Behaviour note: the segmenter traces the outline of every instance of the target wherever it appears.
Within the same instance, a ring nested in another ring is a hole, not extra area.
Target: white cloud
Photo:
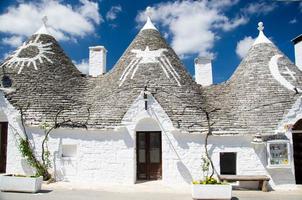
[[[226,16],[223,12],[226,9],[232,6],[238,2],[238,0],[234,1],[229,0],[217,1],[198,1],[189,0],[185,1],[179,1],[160,3],[151,8],[151,18],[156,24],[168,29],[168,31],[171,36],[171,45],[176,52],[181,56],[198,53],[200,55],[214,55],[211,51],[213,47],[215,39],[219,38],[218,31],[229,31],[243,24],[247,23],[248,19],[238,16],[232,19]],[[146,19],[145,12],[140,12],[137,17],[137,22],[144,23]]]
[[[58,40],[75,40],[75,37],[83,37],[95,31],[95,25],[102,23],[102,18],[98,10],[98,3],[87,0],[82,0],[76,5],[72,6],[68,4],[63,4],[62,1],[48,0],[41,0],[34,3],[33,2],[21,3],[15,6],[8,7],[4,13],[0,14],[0,32],[14,35],[15,36],[31,36],[41,25],[41,19],[45,14],[48,18],[48,25],[51,26],[50,31]]]
[[[240,58],[244,58],[248,52],[254,42],[255,38],[254,40],[253,38],[249,36],[247,37],[246,37],[238,42],[236,48],[236,52],[237,54]]]
[[[226,9],[238,3],[240,1],[238,0],[221,0],[217,1],[210,1],[209,3],[209,7],[213,8],[217,8]]]
[[[297,19],[295,18],[289,21],[290,24],[294,24],[297,23]]]
[[[119,12],[120,13],[122,11],[122,7],[119,5],[115,6],[112,6],[110,10],[107,12],[106,17],[107,20],[111,21],[116,19]]]
[[[89,64],[87,59],[82,59],[82,60],[78,62],[74,61],[73,62],[79,71],[84,74],[88,74],[89,72]]]
[[[234,29],[239,26],[243,24],[246,24],[248,22],[248,18],[244,17],[241,16],[236,18],[231,21],[227,18],[226,19],[224,23],[219,23],[214,27],[219,27],[223,29],[225,31],[229,31]]]
[[[272,11],[277,7],[277,4],[270,2],[271,3],[261,2],[254,2],[256,3],[251,3],[246,7],[243,9],[243,13],[248,14],[256,14],[260,15],[261,14],[267,14]]]
[[[12,47],[17,47],[21,45],[24,39],[22,36],[13,36],[9,37],[4,37],[1,41],[2,44],[8,45]]]

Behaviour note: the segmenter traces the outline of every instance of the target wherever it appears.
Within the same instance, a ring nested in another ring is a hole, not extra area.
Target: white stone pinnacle
[[[42,19],[43,24],[42,25],[38,30],[38,31],[34,33],[36,34],[44,34],[51,35],[47,29],[47,20],[48,22],[47,16],[44,16]]]
[[[147,19],[146,23],[145,24],[141,30],[141,31],[143,30],[150,29],[157,30],[153,23],[152,24],[151,18],[152,12],[151,7],[147,7],[146,11]]]
[[[272,43],[264,34],[263,29],[264,31],[264,27],[263,22],[259,22],[258,24],[258,28],[257,29],[259,30],[259,34],[255,41],[254,40],[253,46],[257,44],[264,43]]]

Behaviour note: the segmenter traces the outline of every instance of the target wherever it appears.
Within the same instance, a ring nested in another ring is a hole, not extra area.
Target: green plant
[[[31,147],[29,140],[21,137],[19,139],[19,149],[21,153],[21,154],[26,160],[29,165],[36,169],[36,173],[35,176],[43,176],[43,180],[47,180],[51,178],[51,176],[48,172],[48,170],[47,166],[43,165],[39,160],[38,161]]]
[[[49,149],[48,151],[48,146],[47,144],[49,139],[49,135],[54,128],[55,130],[55,125],[51,126],[49,123],[43,122],[40,126],[40,127],[44,132],[44,138],[42,142],[42,160],[43,164],[47,169],[51,168],[50,153]]]
[[[211,122],[210,114],[219,110],[220,109],[214,109],[210,111],[204,110],[202,110],[204,113],[206,117],[208,130],[207,131],[205,138],[205,143],[204,145],[205,153],[206,154],[201,157],[202,163],[201,167],[202,167],[203,176],[203,180],[195,181],[193,181],[193,184],[221,184],[221,182],[218,175],[218,179],[213,178],[214,174],[216,171],[212,160],[209,154],[208,147],[208,139],[211,134],[212,136],[212,125],[215,124]],[[210,169],[211,170],[211,174],[210,171]]]
[[[205,156],[202,156],[201,160],[202,158],[202,163],[201,167],[202,165],[203,177],[206,178],[207,178],[209,173],[209,169],[210,163],[209,159]]]
[[[42,141],[41,148],[42,152],[41,153],[41,161],[37,159],[34,151],[29,141],[29,138],[25,126],[24,111],[29,108],[29,103],[26,108],[19,107],[21,118],[21,123],[23,130],[23,134],[19,133],[15,127],[9,124],[13,131],[14,130],[15,134],[19,139],[19,144],[18,144],[21,154],[26,160],[30,166],[36,170],[36,176],[43,176],[43,180],[52,180],[51,175],[48,171],[51,167],[50,154],[47,143],[49,138],[50,133],[55,129],[65,125],[65,126],[87,128],[86,124],[87,124],[90,117],[90,112],[88,108],[87,111],[88,113],[86,123],[75,122],[68,120],[64,120],[58,124],[58,117],[63,110],[60,108],[56,114],[53,123],[47,123],[45,122],[41,123],[39,127],[44,131],[44,137]]]
[[[223,184],[220,181],[212,177],[212,175],[209,176],[209,172],[211,164],[211,163],[207,155],[203,155],[205,156],[202,156],[201,161],[202,159],[202,166],[201,164],[203,175],[203,179],[201,180],[194,181],[191,183],[196,184]]]
[[[191,183],[196,184],[204,184],[202,185],[209,184],[213,184],[217,185],[226,184],[222,182],[219,182],[217,179],[208,177],[203,180],[194,181]]]

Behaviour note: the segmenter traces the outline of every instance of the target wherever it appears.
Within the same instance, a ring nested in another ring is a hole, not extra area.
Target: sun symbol
[[[13,55],[11,55],[9,59],[3,63],[0,67],[2,67],[5,65],[10,68],[13,67],[20,67],[18,71],[18,74],[20,74],[25,66],[29,67],[33,66],[35,70],[38,70],[37,65],[37,61],[39,61],[39,63],[43,63],[43,59],[47,60],[48,62],[53,63],[47,56],[47,54],[54,54],[54,52],[50,51],[53,49],[50,47],[53,43],[42,43],[40,40],[39,42],[40,34],[38,34],[35,39],[30,41],[27,43],[23,43],[23,45],[16,50]]]

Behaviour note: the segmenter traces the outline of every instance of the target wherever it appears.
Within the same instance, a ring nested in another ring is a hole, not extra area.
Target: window
[[[268,167],[286,167],[290,166],[289,147],[289,142],[286,140],[272,140],[267,142],[268,161]]]
[[[234,152],[221,152],[220,155],[220,174],[223,175],[235,175],[236,173],[236,153]]]
[[[66,144],[64,145],[63,143],[62,148],[62,157],[76,157],[77,153],[77,146],[74,144],[70,144],[66,145]]]

